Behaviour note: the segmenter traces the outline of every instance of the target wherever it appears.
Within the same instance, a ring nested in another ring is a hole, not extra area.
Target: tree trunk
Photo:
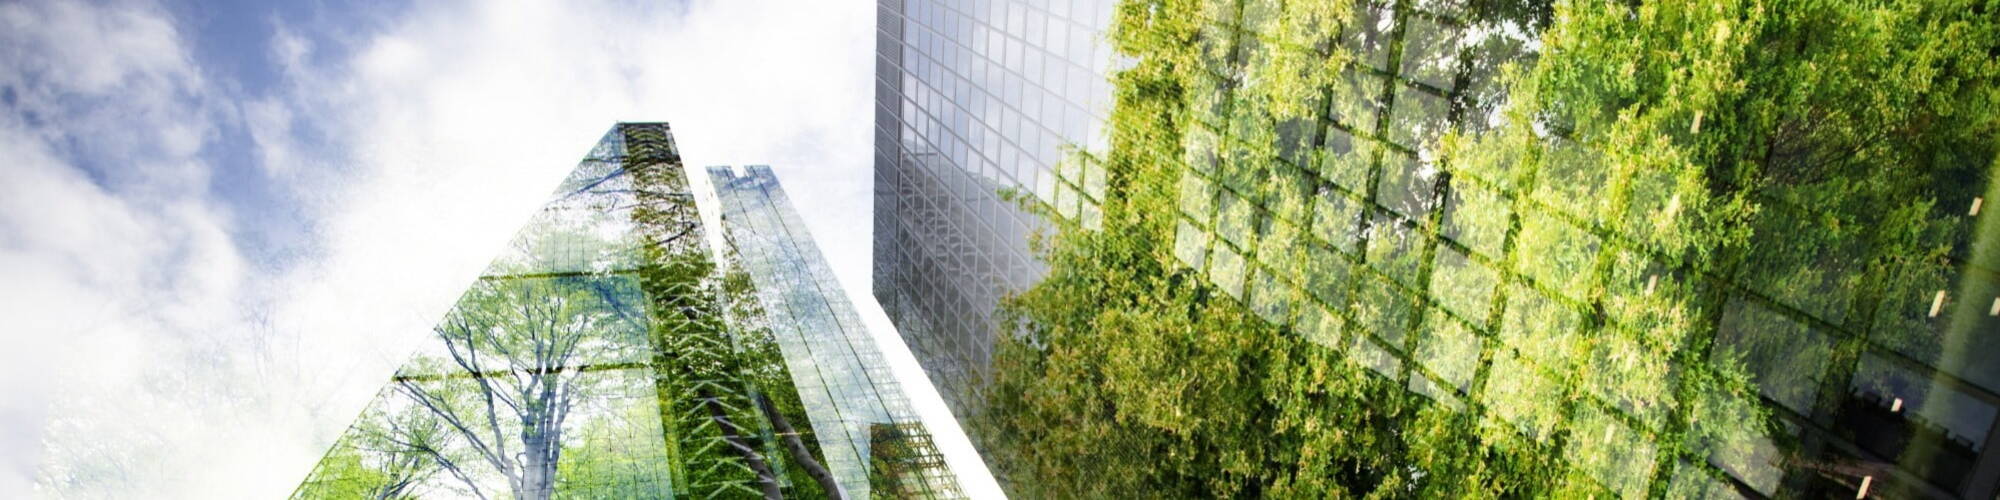
[[[746,463],[757,476],[760,487],[765,498],[773,500],[783,499],[783,495],[778,486],[775,475],[761,456],[751,447],[746,444],[737,426],[731,422],[713,395],[704,389],[700,394],[702,403],[707,409],[712,419],[723,433],[724,440]]]
[[[841,499],[847,496],[824,466],[815,459],[799,437],[797,432],[765,395],[759,394],[757,400],[760,409],[773,424],[786,447],[790,456],[821,486],[829,498]]]

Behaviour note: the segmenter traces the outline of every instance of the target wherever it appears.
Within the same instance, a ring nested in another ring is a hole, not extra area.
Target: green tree
[[[561,498],[667,498],[675,496],[663,465],[667,458],[660,441],[649,437],[658,434],[660,427],[656,406],[635,403],[608,415],[585,422],[571,436],[558,469],[554,496]]]
[[[331,449],[292,497],[299,499],[340,499],[363,498],[379,500],[416,498],[430,489],[429,481],[447,468],[443,464],[465,459],[455,445],[452,433],[438,420],[423,409],[406,407],[393,411],[378,405],[370,408]]]
[[[633,323],[605,301],[597,286],[609,286],[589,278],[502,278],[481,280],[435,330],[444,344],[448,363],[419,359],[415,373],[443,373],[438,377],[398,376],[397,392],[441,421],[463,441],[475,457],[505,479],[513,499],[546,498],[553,493],[569,415],[601,381],[587,364],[615,359],[613,353],[630,349],[627,340],[639,337]],[[466,474],[458,463],[445,463],[457,476]],[[478,484],[468,481],[467,486],[478,493]]]

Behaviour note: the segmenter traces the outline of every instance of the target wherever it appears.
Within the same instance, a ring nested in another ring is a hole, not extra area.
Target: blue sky
[[[571,165],[615,121],[671,121],[689,165],[772,164],[839,275],[873,323],[885,323],[868,295],[874,1],[539,1],[311,2],[217,1],[181,4],[138,1],[0,3],[0,211],[0,301],[13,319],[0,339],[0,498],[28,493],[80,497],[252,498],[283,496]]]

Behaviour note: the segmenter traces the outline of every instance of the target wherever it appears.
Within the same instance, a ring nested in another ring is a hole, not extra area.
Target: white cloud
[[[186,400],[121,398],[185,381],[146,372],[144,359],[203,366],[228,365],[235,354],[215,351],[216,339],[199,334],[237,321],[243,264],[224,228],[226,214],[187,191],[207,185],[208,173],[193,157],[212,129],[199,75],[192,70],[175,30],[156,9],[44,3],[0,4],[0,85],[13,95],[10,113],[0,117],[0,148],[7,160],[0,169],[0,263],[9,278],[0,284],[0,302],[8,303],[10,322],[0,348],[0,379],[9,396],[0,405],[5,432],[0,443],[0,496],[27,488],[43,438],[122,416],[154,412],[162,423],[188,415]],[[60,471],[87,474],[139,466],[135,456],[131,459],[74,463]],[[47,457],[59,457],[82,449],[50,447]],[[107,429],[101,448],[122,435]]]
[[[40,473],[44,495],[69,497],[252,498],[284,496],[570,166],[615,121],[671,121],[688,165],[766,163],[776,168],[842,280],[865,305],[867,297],[874,2],[696,1],[665,6],[627,2],[416,2],[407,15],[366,34],[322,28],[354,53],[316,54],[312,26],[279,25],[268,53],[284,79],[269,95],[231,95],[206,79],[183,34],[157,5],[0,4],[0,83],[18,92],[18,110],[0,117],[0,254],[0,301],[23,312],[0,336],[1,450],[44,450],[0,452],[0,497],[10,497]],[[230,236],[272,228],[238,225],[207,181],[216,171],[197,154],[225,127],[248,126],[256,160],[313,234],[305,256],[282,266],[248,262]],[[81,154],[64,148],[74,138],[89,139]]]
[[[95,6],[85,3],[32,2],[0,5],[0,34],[6,69],[0,83],[15,90],[21,109],[51,126],[14,128],[52,141],[52,133],[74,132],[93,158],[131,158],[144,168],[104,169],[107,184],[134,192],[153,195],[199,187],[207,181],[204,171],[186,162],[213,130],[201,92],[205,82],[192,66],[188,53],[179,46],[179,34],[157,9]]]

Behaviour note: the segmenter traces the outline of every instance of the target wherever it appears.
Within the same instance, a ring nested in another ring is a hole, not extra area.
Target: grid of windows
[[[1175,254],[1266,319],[1350,353],[1378,372],[1445,406],[1478,412],[1537,440],[1562,431],[1572,461],[1616,495],[1760,495],[1855,488],[1866,477],[1877,490],[1943,497],[1991,497],[1999,478],[2000,348],[2000,258],[1975,252],[1977,234],[1985,178],[1965,179],[1966,188],[1936,192],[1937,216],[1961,227],[1935,242],[1954,249],[1945,262],[1913,262],[1872,251],[1862,237],[1836,237],[1801,249],[1786,246],[1798,233],[1839,234],[1825,215],[1771,196],[1753,224],[1757,235],[1743,264],[1719,273],[1671,265],[1647,249],[1648,228],[1675,200],[1645,198],[1644,185],[1673,182],[1649,172],[1607,172],[1596,160],[1605,153],[1551,131],[1537,172],[1516,172],[1441,164],[1434,149],[1441,132],[1452,127],[1477,133],[1491,124],[1504,93],[1493,81],[1500,64],[1534,59],[1533,42],[1503,20],[1478,17],[1477,2],[1357,2],[1352,25],[1337,40],[1355,59],[1305,119],[1278,123],[1238,94],[1245,67],[1273,51],[1305,49],[1274,46],[1262,2],[1220,2],[1208,12],[1206,40],[1216,105],[1196,113],[1201,126],[1189,134]],[[1698,363],[1742,363],[1780,424],[1774,435],[1755,423],[1733,423],[1703,394],[1677,394],[1670,385],[1692,368],[1669,363],[1684,356]],[[1686,321],[1711,339],[1706,350],[1684,354],[1638,333],[1666,321]],[[1661,435],[1686,432],[1697,419],[1711,432],[1663,450]],[[1551,378],[1581,363],[1603,364],[1590,381]],[[1258,141],[1277,141],[1277,158],[1247,158]],[[1647,307],[1659,303],[1695,304],[1686,310]],[[1627,205],[1604,211],[1602,200],[1621,200]]]
[[[899,469],[881,481],[893,491],[879,493],[900,498],[931,498],[960,496],[955,482],[887,365],[869,332],[850,303],[769,167],[750,165],[741,177],[730,167],[710,167],[707,171],[723,207],[721,220],[733,248],[758,289],[766,317],[789,366],[801,400],[817,428],[819,441],[830,468],[852,498],[870,498],[869,466],[873,457],[879,466]]]
[[[1028,235],[1044,223],[1001,198],[1003,189],[1022,193],[1062,214],[1089,219],[1094,213],[1093,199],[1102,194],[1102,174],[1084,162],[1066,161],[1068,147],[1101,151],[1101,125],[1108,110],[1110,56],[1100,38],[1111,13],[1111,0],[881,0],[878,12],[875,166],[874,291],[954,410],[964,414],[966,385],[989,363],[995,306],[1002,295],[1032,283],[1043,271],[1027,249]]]

